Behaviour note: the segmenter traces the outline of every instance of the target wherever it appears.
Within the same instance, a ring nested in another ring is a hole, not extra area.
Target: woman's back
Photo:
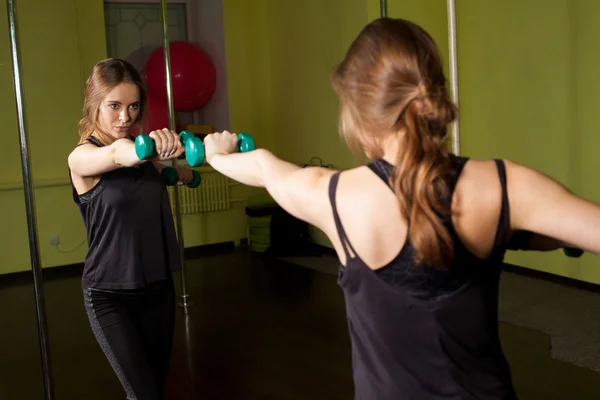
[[[469,161],[452,157],[454,178],[450,182],[453,219],[446,224],[454,241],[454,261],[446,271],[417,266],[414,261],[414,249],[407,238],[408,224],[401,216],[397,197],[386,183],[392,167],[383,160],[332,177],[329,190],[338,240],[332,239],[344,266],[340,267],[339,283],[345,294],[350,332],[353,346],[353,368],[357,398],[373,399],[515,399],[508,366],[502,353],[497,328],[497,302],[499,274],[510,225],[505,169],[502,162]]]
[[[343,172],[340,177],[337,193],[337,207],[348,237],[361,258],[372,269],[377,269],[387,264],[397,256],[404,244],[408,230],[407,222],[401,215],[397,197],[387,184],[366,166]],[[502,203],[502,188],[495,161],[468,160],[460,173],[452,198],[453,225],[460,240],[468,250],[478,257],[485,259],[492,250]],[[331,240],[338,253],[343,255],[339,241]],[[342,256],[339,261],[345,262]]]

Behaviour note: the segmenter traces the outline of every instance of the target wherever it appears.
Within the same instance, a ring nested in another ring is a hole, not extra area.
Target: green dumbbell
[[[238,151],[241,152],[247,152],[255,150],[255,143],[253,137],[248,133],[240,133],[238,136]]]
[[[166,167],[161,170],[161,175],[165,181],[167,186],[172,186],[176,185],[179,181],[179,177],[176,169],[171,167]],[[200,174],[196,171],[192,169],[193,178],[192,182],[186,185],[187,187],[191,188],[195,188],[199,186],[201,182],[201,178]]]
[[[135,139],[134,144],[135,142],[135,149],[137,157],[141,160],[145,160],[149,158],[154,154],[155,150],[154,142],[152,138],[148,135],[143,134],[139,134]]]
[[[203,164],[205,161],[205,151],[203,143],[190,131],[183,131],[180,135],[185,144],[185,149],[186,159],[191,166],[197,166]],[[255,150],[255,142],[252,136],[248,133],[240,133],[238,136],[238,142],[237,146],[239,152],[247,152]]]
[[[185,149],[185,156],[186,160],[191,167],[195,167],[203,164],[205,159],[205,154],[204,147],[202,142],[194,133],[190,131],[185,130],[180,133],[180,137]]]
[[[566,256],[573,258],[578,258],[582,256],[584,252],[585,251],[575,248],[564,247],[563,250]]]
[[[204,161],[205,154],[204,153],[204,147],[201,140],[195,136],[193,132],[189,131],[182,131],[179,136],[182,143],[185,149],[185,157],[188,163],[192,167],[200,166]],[[135,138],[135,148],[136,154],[140,160],[145,160],[151,157],[155,154],[155,144],[153,139],[149,135],[141,134]]]

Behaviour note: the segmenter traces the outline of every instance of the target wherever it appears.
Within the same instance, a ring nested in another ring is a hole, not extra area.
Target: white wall
[[[230,125],[229,116],[229,107],[226,68],[225,42],[222,6],[222,0],[187,0],[188,14],[188,33],[189,41],[203,49],[209,55],[217,71],[217,81],[215,93],[203,109],[200,122],[211,125],[217,131],[228,129]]]

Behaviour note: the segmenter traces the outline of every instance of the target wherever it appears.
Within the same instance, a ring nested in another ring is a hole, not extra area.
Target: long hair
[[[146,93],[144,84],[139,74],[131,64],[121,59],[110,58],[99,62],[94,67],[90,76],[86,82],[83,109],[83,116],[79,123],[79,143],[85,142],[89,136],[95,133],[103,144],[108,145],[115,141],[114,137],[102,130],[98,123],[98,117],[101,103],[112,89],[122,83],[133,83],[138,87],[140,96],[140,104],[138,116],[134,124],[140,123],[144,115],[146,106]]]
[[[333,86],[340,100],[340,132],[355,156],[365,152],[371,158],[383,157],[385,143],[389,143],[389,138],[397,138],[398,150],[392,183],[400,205],[400,211],[409,224],[409,238],[416,251],[416,262],[439,269],[447,268],[453,257],[454,248],[452,239],[443,221],[450,213],[450,203],[444,200],[449,195],[448,178],[451,171],[450,156],[446,143],[447,127],[457,116],[457,107],[449,100],[446,87],[446,80],[438,50],[433,40],[423,29],[411,22],[401,19],[380,18],[367,25],[353,42],[344,59],[336,69],[333,78]]]

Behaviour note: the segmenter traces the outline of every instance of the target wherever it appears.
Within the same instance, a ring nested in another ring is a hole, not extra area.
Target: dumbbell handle
[[[255,142],[252,136],[248,133],[242,133],[238,134],[238,151],[241,152],[247,152],[251,151],[255,149]]]
[[[201,165],[204,159],[204,149],[201,140],[195,136],[191,131],[183,131],[179,134],[181,143],[185,146],[185,157],[189,165],[193,167]],[[153,139],[149,135],[141,134],[135,138],[135,149],[137,157],[141,160],[146,160],[156,154],[155,144]]]
[[[170,167],[166,167],[161,170],[161,175],[165,181],[166,185],[169,186],[181,185],[183,184],[179,181],[179,177],[175,168]],[[196,171],[192,169],[193,178],[192,182],[186,185],[187,187],[191,188],[195,188],[199,186],[201,182],[201,178],[200,174]]]
[[[180,138],[185,148],[185,157],[188,163],[191,167],[195,167],[201,165],[205,162],[205,151],[203,143],[200,139],[196,137],[194,133],[190,131],[181,131]],[[135,151],[139,159],[145,160],[151,157],[155,152],[154,140],[147,135],[141,135],[136,136],[135,143]],[[247,152],[255,149],[255,143],[253,137],[247,133],[240,133],[238,136],[238,152]]]
[[[186,154],[186,159],[191,166],[196,166],[204,164],[205,160],[205,152],[204,143],[199,139],[190,131],[182,131],[180,135],[185,144]],[[238,136],[238,141],[237,146],[239,152],[248,152],[255,149],[255,142],[252,136],[248,133],[240,133]]]

